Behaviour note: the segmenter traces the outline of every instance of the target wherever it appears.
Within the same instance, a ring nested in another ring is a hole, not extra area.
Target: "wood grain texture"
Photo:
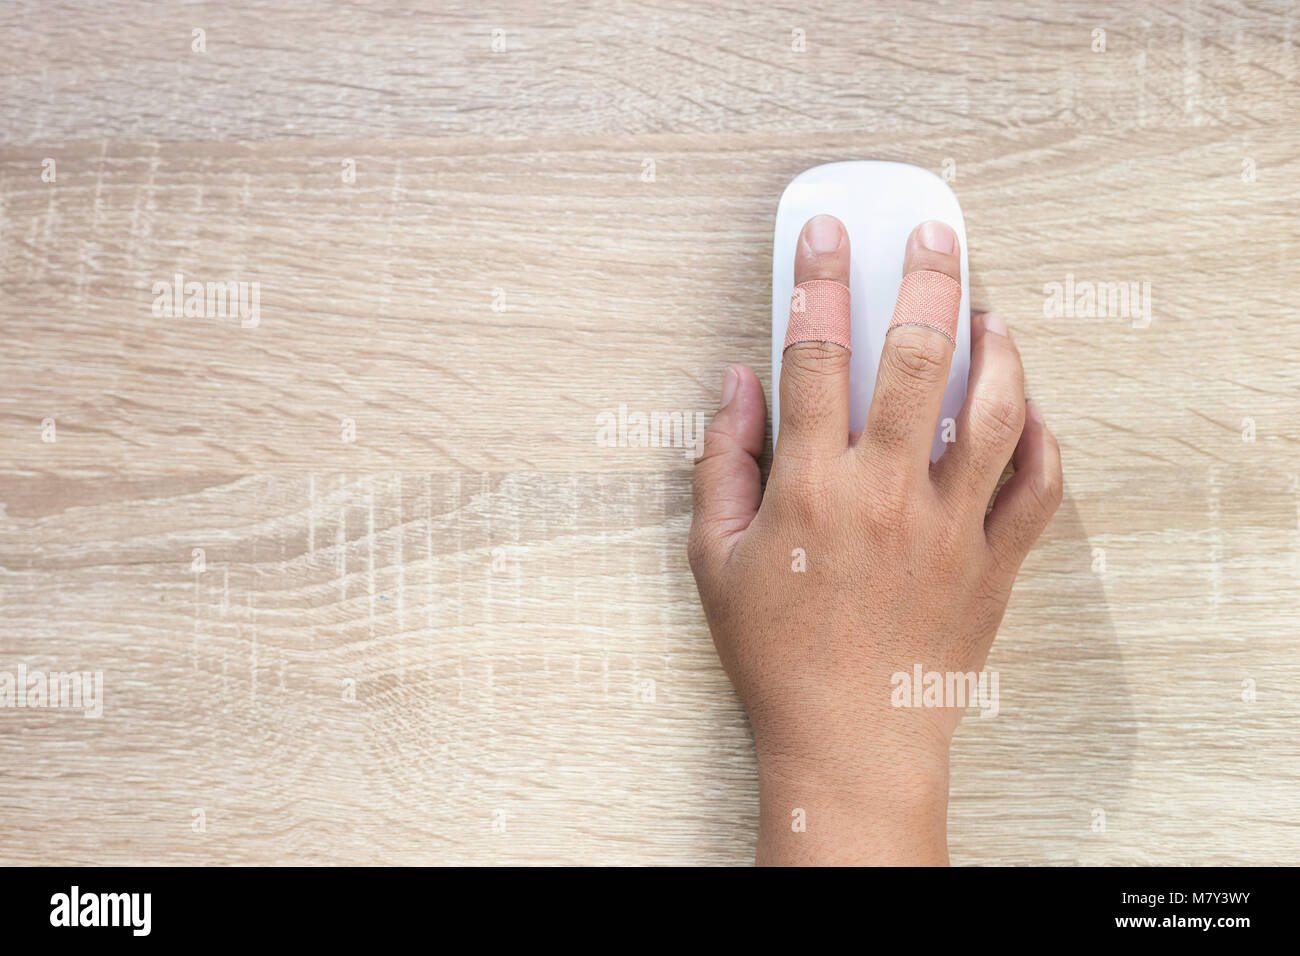
[[[967,216],[974,301],[1007,316],[1064,455],[1067,501],[1023,571],[989,665],[1001,674],[1002,713],[964,722],[955,745],[950,834],[954,863],[1294,863],[1300,860],[1299,625],[1300,621],[1300,312],[1295,297],[1300,159],[1295,3],[1086,4],[821,2],[794,8],[734,3],[349,5],[267,1],[237,4],[8,4],[0,12],[5,97],[0,98],[0,607],[0,668],[103,670],[104,718],[61,710],[0,709],[0,861],[32,863],[743,863],[752,859],[758,806],[749,730],[712,649],[684,554],[692,467],[688,448],[611,447],[597,438],[603,413],[711,415],[726,364],[746,360],[768,385],[771,228],[779,191],[802,168],[839,158],[888,158],[947,172]],[[198,282],[258,282],[261,319],[155,316],[153,285],[178,273]],[[1150,317],[1047,315],[1049,286],[1068,282],[1150,283]],[[207,52],[190,51],[192,28],[207,30]]]

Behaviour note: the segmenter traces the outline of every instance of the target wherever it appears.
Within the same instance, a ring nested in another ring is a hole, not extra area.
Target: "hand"
[[[898,706],[898,674],[979,672],[996,635],[1018,567],[1060,503],[1063,488],[1059,450],[1036,408],[1025,404],[1022,362],[1004,321],[987,314],[972,318],[969,394],[956,423],[955,440],[934,465],[929,457],[954,346],[935,329],[910,324],[891,329],[886,338],[868,419],[861,435],[849,435],[849,352],[839,345],[813,342],[789,346],[781,373],[780,431],[765,493],[757,460],[764,446],[766,410],[762,387],[752,369],[734,365],[725,375],[721,408],[707,430],[697,470],[689,557],[718,653],[751,721],[760,772],[759,863],[945,863],[949,743],[964,710],[948,701],[937,707]],[[806,224],[796,250],[795,282],[829,278],[848,285],[849,239],[838,219],[819,215]],[[932,270],[961,279],[956,234],[940,222],[920,224],[908,239],[903,271]],[[996,490],[1009,459],[1015,475]],[[797,830],[800,810],[807,830]]]

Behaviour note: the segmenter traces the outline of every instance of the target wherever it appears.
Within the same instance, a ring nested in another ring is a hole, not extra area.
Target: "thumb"
[[[762,452],[765,438],[766,404],[762,386],[753,370],[742,364],[729,367],[724,377],[722,406],[704,433],[703,450],[694,470],[694,512],[688,547],[691,565],[696,574],[708,573],[726,560],[739,536],[749,525],[758,510],[762,494],[758,459]]]

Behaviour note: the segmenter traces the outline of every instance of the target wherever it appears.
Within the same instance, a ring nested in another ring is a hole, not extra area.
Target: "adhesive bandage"
[[[955,344],[956,340],[962,293],[961,283],[943,273],[927,270],[920,270],[905,275],[900,286],[889,330],[902,325],[916,325],[928,327],[940,332]]]
[[[851,301],[849,288],[842,283],[830,280],[811,280],[796,285],[791,296],[789,320],[784,348],[803,342],[826,342],[839,345],[851,351]]]

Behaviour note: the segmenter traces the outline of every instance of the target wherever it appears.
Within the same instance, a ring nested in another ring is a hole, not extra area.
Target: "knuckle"
[[[849,363],[849,352],[840,346],[829,343],[811,342],[792,346],[788,351],[783,362],[783,367],[791,370],[797,379],[810,380],[815,381],[822,378],[840,376],[846,373]]]
[[[731,435],[724,431],[716,422],[709,425],[704,432],[699,456],[696,460],[698,464],[726,454],[732,449],[734,441]]]
[[[1038,475],[1030,484],[1030,488],[1036,503],[1043,514],[1050,517],[1059,507],[1063,499],[1063,481],[1059,469],[1052,468]]]
[[[802,527],[816,526],[825,521],[830,509],[828,505],[830,494],[826,479],[813,468],[803,463],[783,476],[781,483],[781,510]]]
[[[1024,402],[1011,392],[1004,392],[994,394],[977,396],[972,403],[972,420],[976,423],[982,437],[992,442],[1001,443],[1014,442],[1019,436],[1025,424],[1026,411]]]
[[[887,492],[878,491],[869,497],[865,510],[867,523],[875,536],[893,541],[900,541],[910,538],[918,519],[918,511],[914,496],[894,489]]]
[[[780,381],[782,434],[788,423],[799,429],[815,429],[834,416],[833,402],[828,401],[828,394],[834,391],[838,383],[848,378],[849,356],[846,350],[838,346],[821,343],[791,346],[785,357]]]
[[[785,521],[791,525],[812,533],[821,533],[842,524],[847,490],[844,473],[833,461],[814,456],[788,453],[782,456],[779,463],[775,462],[768,484],[768,491],[774,506]]]
[[[1006,581],[1015,577],[1019,569],[1023,555],[1019,553],[1019,549],[1007,543],[996,541],[990,541],[987,553],[992,572],[996,580]]]
[[[1011,585],[1019,569],[1020,561],[1004,556],[998,549],[994,548],[989,551],[989,559],[986,567],[979,576],[976,586],[977,600],[984,606],[990,608],[1004,608],[1009,597]],[[998,621],[991,622],[996,629]]]
[[[780,506],[780,511],[793,527],[805,532],[818,532],[825,522],[828,511],[824,493],[816,490],[811,490],[805,493],[798,493],[783,497]]]
[[[956,513],[941,513],[935,519],[932,526],[932,533],[936,552],[940,557],[960,555],[964,553],[967,540],[966,529]]]
[[[894,340],[889,350],[890,364],[900,381],[927,386],[944,375],[948,357],[945,340],[937,333],[923,330],[904,329],[894,332]]]

